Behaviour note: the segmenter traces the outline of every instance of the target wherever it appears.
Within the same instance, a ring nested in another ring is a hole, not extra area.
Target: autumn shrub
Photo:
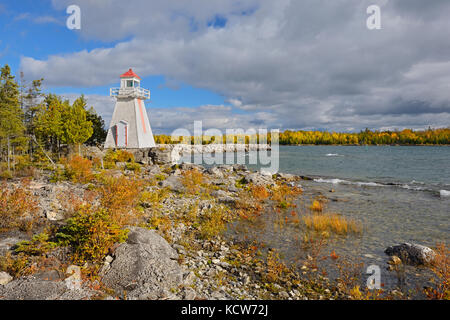
[[[85,184],[93,180],[92,165],[92,161],[88,159],[82,157],[78,155],[75,155],[69,160],[65,163],[65,173],[68,179],[75,183],[81,183]]]
[[[42,255],[48,252],[57,247],[57,243],[50,240],[50,235],[46,232],[44,232],[33,236],[30,241],[22,241],[17,244],[15,251],[19,253],[23,253],[27,255]]]
[[[450,250],[442,243],[437,245],[435,250],[436,254],[433,263],[432,261],[431,269],[435,275],[435,278],[432,278],[431,281],[435,286],[431,288],[425,288],[425,293],[429,299],[441,299],[450,300]]]
[[[287,267],[282,260],[281,260],[278,252],[274,250],[270,250],[267,255],[267,267],[265,277],[266,280],[270,282],[276,282],[280,279],[284,272],[285,272],[289,269]]]
[[[200,238],[205,239],[211,239],[217,236],[223,232],[226,228],[227,218],[228,213],[226,208],[222,206],[213,206],[212,208],[208,209],[202,214],[200,222],[199,229],[200,233],[199,234]]]
[[[202,182],[203,184],[204,178],[203,174],[196,169],[195,168],[193,169],[187,170],[182,173],[181,182],[184,186],[187,192],[187,193],[194,194],[199,193],[200,189]]]
[[[105,163],[106,162],[110,162],[114,163],[119,162],[134,162],[134,155],[131,153],[125,150],[116,150],[108,149],[104,158]]]
[[[117,223],[122,226],[133,223],[135,219],[138,219],[136,208],[138,206],[140,199],[140,195],[144,186],[143,182],[134,178],[129,178],[125,176],[115,177],[107,177],[106,175],[97,190],[99,194],[101,207],[107,209],[111,214]]]
[[[171,189],[165,188],[160,188],[162,189],[151,190],[151,191],[147,190],[142,192],[140,195],[139,201],[139,205],[145,208],[149,209],[153,211],[161,209],[161,208],[163,204],[161,203],[169,196],[170,190]]]
[[[16,255],[11,254],[11,252],[7,252],[6,254],[0,257],[0,271],[6,272],[15,278],[26,275],[31,273],[30,266],[30,258],[23,253],[20,253]]]
[[[37,199],[30,191],[26,190],[27,183],[25,180],[24,185],[14,186],[4,183],[0,185],[0,229],[7,230],[13,228],[19,228],[25,231],[31,230],[36,219],[37,219],[38,203]]]
[[[295,186],[291,186],[283,184],[275,186],[272,190],[271,195],[271,199],[276,202],[277,202],[277,206],[284,209],[285,208],[294,206],[293,202],[303,192],[301,188]]]
[[[59,242],[63,245],[70,245],[74,251],[73,260],[78,263],[82,263],[89,261],[100,262],[108,252],[109,249],[117,242],[122,242],[126,240],[128,231],[127,229],[121,229],[122,226],[116,221],[108,210],[104,208],[95,208],[88,206],[84,206],[71,218],[67,220],[67,223],[57,235]]]
[[[310,206],[310,210],[314,212],[322,212],[324,207],[324,206],[323,202],[322,202],[318,200],[314,200]]]
[[[359,223],[351,219],[346,218],[340,215],[332,213],[327,213],[325,214],[310,214],[302,216],[302,220],[307,228],[319,232],[326,232],[330,231],[341,235],[345,235],[348,233],[359,233],[362,231],[361,227]]]
[[[133,163],[129,162],[131,163],[126,163],[125,168],[126,169],[130,171],[133,171],[135,173],[140,173],[141,171],[141,165],[137,163],[131,162]]]
[[[269,196],[269,194],[267,190],[264,186],[256,186],[254,185],[250,187],[250,191],[254,199],[262,201],[263,200],[267,199]]]

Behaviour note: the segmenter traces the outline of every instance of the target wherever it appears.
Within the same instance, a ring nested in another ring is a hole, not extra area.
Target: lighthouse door
[[[117,123],[115,127],[116,131],[116,146],[119,148],[123,148],[127,147],[128,130],[128,126],[126,122],[124,121],[119,121],[121,122]]]

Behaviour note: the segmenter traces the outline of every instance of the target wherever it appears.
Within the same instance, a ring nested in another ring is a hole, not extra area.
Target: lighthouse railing
[[[139,87],[135,88],[110,88],[110,96],[135,96],[141,98],[150,99],[150,90]]]

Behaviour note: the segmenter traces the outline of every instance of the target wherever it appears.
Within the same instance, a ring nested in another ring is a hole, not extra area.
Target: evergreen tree
[[[64,127],[63,142],[64,142],[70,145],[77,145],[79,153],[81,154],[81,145],[85,142],[92,136],[93,132],[93,125],[91,121],[87,120],[87,112],[85,108],[87,104],[83,94],[82,96],[74,101],[73,105],[68,108],[65,113],[64,118],[65,119],[63,129]]]
[[[25,128],[23,124],[23,113],[20,106],[19,93],[19,87],[13,76],[11,74],[10,66],[6,65],[1,68],[0,83],[0,151],[3,156],[5,149],[7,152],[8,170],[9,168],[9,161],[12,148],[23,148],[26,143],[26,138],[24,134]]]
[[[93,128],[93,133],[92,135],[86,142],[87,145],[96,146],[102,145],[105,141],[107,135],[107,131],[104,129],[105,125],[104,121],[101,116],[97,114],[95,110],[91,107],[87,112],[87,120],[92,122]]]

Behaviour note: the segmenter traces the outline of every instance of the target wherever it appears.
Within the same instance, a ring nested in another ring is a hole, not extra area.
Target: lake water
[[[326,211],[339,213],[345,216],[362,222],[364,232],[360,235],[350,235],[345,238],[332,239],[324,253],[328,254],[332,248],[339,254],[357,257],[367,266],[372,264],[379,265],[382,271],[382,281],[387,288],[397,286],[397,276],[392,272],[386,271],[388,257],[383,253],[386,247],[404,242],[413,242],[433,247],[438,242],[450,243],[450,147],[379,146],[280,146],[280,172],[312,177],[310,181],[302,180],[300,183],[304,189],[304,195],[296,202],[299,213],[307,212],[310,201],[316,196],[323,195],[329,198]],[[253,238],[281,251],[287,261],[297,263],[299,258],[303,257],[297,241],[302,232],[300,228],[287,224],[280,229],[276,222],[275,214],[267,213],[256,223],[235,225],[229,235],[240,239],[245,230],[246,238],[250,234]],[[423,286],[430,274],[427,269],[408,267],[406,271],[407,279],[407,288],[412,289]],[[259,165],[249,165],[250,168],[257,169]]]

